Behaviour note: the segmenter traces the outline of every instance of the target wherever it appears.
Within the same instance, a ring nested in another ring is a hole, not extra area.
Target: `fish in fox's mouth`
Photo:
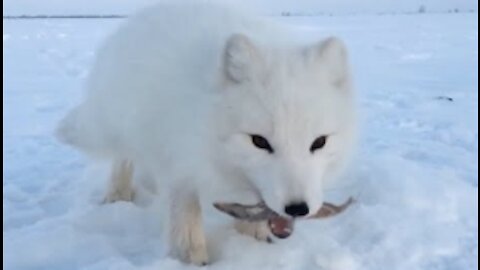
[[[215,208],[237,219],[252,222],[267,221],[268,226],[272,234],[279,238],[286,238],[290,236],[293,231],[294,219],[288,217],[282,216],[271,209],[262,201],[253,205],[245,205],[237,203],[222,203],[218,202],[213,204]],[[313,215],[308,218],[326,218],[334,216],[342,212],[354,202],[354,200],[351,196],[347,201],[339,205],[335,205],[331,203],[325,202],[319,210]]]

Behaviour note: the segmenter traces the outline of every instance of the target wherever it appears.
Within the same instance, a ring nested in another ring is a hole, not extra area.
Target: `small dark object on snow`
[[[451,102],[455,101],[454,100],[453,98],[446,96],[439,96],[435,98],[438,100],[445,100]]]

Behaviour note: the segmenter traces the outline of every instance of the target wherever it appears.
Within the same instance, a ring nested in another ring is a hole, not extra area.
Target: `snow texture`
[[[477,14],[313,17],[287,17],[280,20],[296,25],[310,38],[334,34],[344,39],[350,50],[361,114],[362,135],[355,160],[344,181],[328,195],[333,203],[353,194],[358,202],[341,215],[330,219],[298,222],[294,234],[286,240],[277,240],[275,244],[261,243],[233,231],[229,218],[212,209],[207,211],[208,234],[214,262],[204,269],[236,269],[409,270],[478,270],[478,31]],[[4,80],[3,85],[3,160],[3,225],[4,269],[196,269],[167,256],[161,231],[161,200],[151,195],[147,187],[140,187],[135,203],[122,202],[104,205],[99,203],[105,191],[107,174],[104,164],[89,166],[82,156],[72,149],[58,143],[52,135],[56,123],[67,110],[79,101],[82,94],[82,83],[91,65],[96,47],[122,20],[4,20],[3,33]]]
[[[478,11],[478,1],[466,0],[404,0],[400,1],[384,0],[324,0],[320,1],[316,0],[223,0],[220,2],[240,3],[243,5],[249,5],[268,14],[278,14],[282,12],[316,13],[320,12],[327,13],[343,14],[350,13],[375,13],[390,12],[388,13],[418,12],[421,6],[427,12],[443,12],[452,11],[456,9],[461,12],[473,10]],[[53,0],[3,0],[3,5],[4,15],[41,14],[114,14],[118,13],[123,14],[130,14],[143,7],[163,0]],[[184,1],[186,0],[176,0],[176,2]],[[198,0],[201,1],[212,1],[210,0]]]

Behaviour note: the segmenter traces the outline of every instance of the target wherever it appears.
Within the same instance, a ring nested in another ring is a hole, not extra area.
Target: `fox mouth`
[[[262,201],[253,205],[247,205],[236,203],[222,203],[218,202],[213,204],[215,208],[231,216],[236,219],[253,222],[267,221],[270,230],[272,234],[281,239],[289,237],[293,231],[294,219],[289,217],[282,216],[267,206],[265,202]],[[347,201],[342,204],[338,205],[326,202],[322,206],[315,214],[309,217],[311,219],[318,219],[331,217],[341,213],[351,205],[354,201],[354,200],[351,196]]]
[[[281,239],[289,237],[293,231],[294,220],[291,218],[279,215],[278,213],[274,211],[265,204],[266,203],[262,201],[254,205],[246,205],[235,203],[214,203],[214,207],[223,212],[237,219],[246,221],[253,222],[267,221],[267,223],[271,233],[275,236]]]

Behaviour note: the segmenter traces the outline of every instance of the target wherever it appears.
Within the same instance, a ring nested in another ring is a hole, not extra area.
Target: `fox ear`
[[[347,50],[343,42],[339,39],[334,37],[330,37],[316,45],[312,48],[310,48],[308,55],[309,61],[313,63],[315,68],[320,67],[328,73],[332,81],[332,84],[340,88],[344,88],[350,79]]]
[[[223,73],[226,80],[231,83],[238,84],[256,79],[260,74],[262,67],[263,60],[259,51],[246,35],[240,34],[234,34],[227,40],[223,56]]]

